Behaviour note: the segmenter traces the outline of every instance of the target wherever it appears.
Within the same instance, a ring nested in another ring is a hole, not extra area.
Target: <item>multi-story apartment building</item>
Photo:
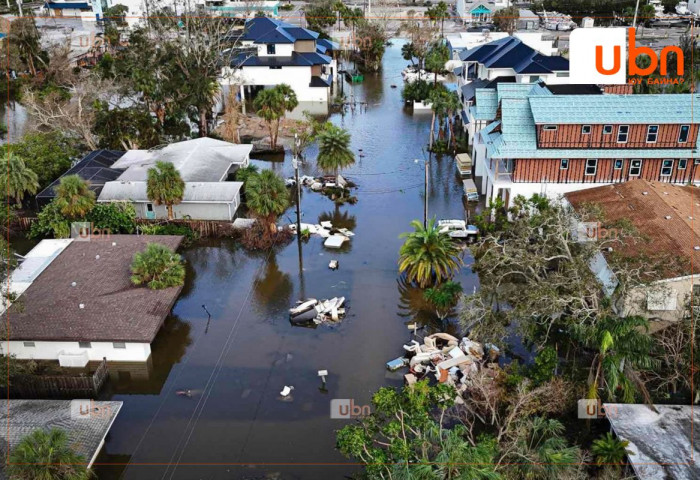
[[[476,135],[473,151],[476,175],[482,177],[481,190],[490,200],[499,195],[507,204],[517,195],[529,196],[535,193],[556,196],[568,192],[638,179],[679,184],[699,183],[698,131],[700,124],[700,114],[693,107],[700,99],[698,94],[631,95],[606,94],[600,95],[555,95],[541,82],[533,85],[500,83],[495,90],[476,91],[475,110],[480,118],[493,117]]]

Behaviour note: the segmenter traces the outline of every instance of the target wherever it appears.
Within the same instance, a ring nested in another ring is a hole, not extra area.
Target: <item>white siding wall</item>
[[[173,212],[175,219],[181,219],[187,216],[194,220],[232,221],[237,209],[237,202],[229,204],[221,203],[183,203],[173,206]],[[137,218],[147,218],[146,211],[146,202],[134,202]],[[164,205],[159,206],[153,205],[156,219],[167,219],[167,209]]]
[[[288,57],[291,56],[294,49],[294,44],[275,44],[275,53],[271,55],[268,55],[267,50],[267,44],[258,44],[258,56],[284,56]]]
[[[58,360],[59,353],[76,353],[87,352],[90,360],[100,361],[106,357],[108,361],[146,361],[151,354],[150,343],[125,343],[125,348],[114,348],[113,342],[91,342],[91,348],[80,348],[78,342],[68,342],[36,341],[34,347],[26,347],[23,341],[9,341],[9,354],[14,355],[19,359],[29,359]],[[0,352],[6,355],[7,342],[2,342]]]
[[[242,67],[242,76],[243,84],[248,85],[255,85],[274,86],[284,83],[291,86],[294,90],[297,96],[298,101],[302,102],[309,101],[328,101],[328,94],[329,88],[313,88],[309,86],[311,79],[311,67],[306,66],[302,67],[296,67],[292,66],[279,69],[271,69],[267,67]],[[334,73],[338,74],[335,68]]]

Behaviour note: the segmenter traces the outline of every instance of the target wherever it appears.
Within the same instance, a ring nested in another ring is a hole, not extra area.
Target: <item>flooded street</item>
[[[423,307],[421,292],[401,284],[397,274],[399,234],[410,229],[409,221],[423,218],[423,149],[428,139],[430,112],[414,116],[403,109],[401,69],[406,65],[400,54],[401,42],[397,41],[386,52],[383,71],[352,87],[345,85],[345,95],[367,103],[366,110],[331,115],[331,121],[350,130],[357,163],[342,174],[358,184],[358,204],[337,207],[330,199],[309,190],[302,191],[302,222],[313,223],[330,219],[334,225],[348,228],[356,234],[341,250],[327,250],[317,235],[302,243],[300,260],[297,239],[277,251],[251,254],[229,240],[207,240],[181,251],[188,265],[187,282],[168,322],[155,341],[150,364],[112,368],[113,378],[104,397],[125,402],[97,462],[121,465],[95,467],[99,479],[237,479],[252,478],[317,479],[341,478],[357,469],[335,450],[335,432],[350,421],[329,418],[331,398],[350,399],[360,406],[368,403],[373,392],[383,385],[401,386],[403,372],[389,373],[384,364],[402,353],[402,345],[411,338],[406,325],[417,316],[424,322],[433,318]],[[452,157],[430,160],[429,215],[439,218],[465,218],[461,187]],[[289,323],[287,309],[302,297],[327,298],[345,296],[350,311],[339,326],[295,327]],[[284,162],[254,161],[260,168],[271,168],[286,177],[293,175],[289,154]],[[300,174],[317,175],[315,148],[309,148]],[[479,281],[467,266],[457,279],[469,293]],[[296,221],[293,206],[280,219],[280,224]],[[291,396],[283,399],[279,393],[285,385],[295,386]],[[325,391],[316,372],[329,370]],[[337,259],[341,267],[334,272],[327,267],[330,259]],[[191,398],[175,394],[179,389],[192,389]],[[465,264],[472,263],[467,251]]]

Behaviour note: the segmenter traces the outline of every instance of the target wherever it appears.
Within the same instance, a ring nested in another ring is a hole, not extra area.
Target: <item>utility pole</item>
[[[17,5],[18,7],[19,13],[19,17],[23,17],[22,4],[22,0],[16,0]]]
[[[301,193],[299,175],[299,164],[300,162],[298,158],[299,153],[299,149],[301,142],[296,133],[294,143],[295,147],[293,153],[292,163],[295,173],[295,182],[297,197],[296,207],[297,225],[297,235],[300,239],[301,234],[300,209]]]
[[[636,29],[636,24],[638,12],[639,2],[639,0],[637,0],[636,3],[634,14],[633,24],[632,27]]]
[[[424,162],[424,220],[423,225],[424,223],[424,228],[427,228],[428,208],[428,187],[429,167],[429,163],[427,159]],[[413,162],[417,163],[420,161],[416,158]]]

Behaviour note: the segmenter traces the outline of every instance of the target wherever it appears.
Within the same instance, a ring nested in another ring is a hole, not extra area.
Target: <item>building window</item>
[[[623,166],[623,160],[621,159],[615,159],[614,164],[614,170],[621,170]]]
[[[681,125],[680,128],[678,140],[678,143],[685,143],[688,141],[689,131],[689,125]]]
[[[276,52],[276,45],[274,44],[268,44],[267,47],[267,54],[270,55],[274,55]]]
[[[269,69],[280,69],[283,67],[279,66],[269,66]]]
[[[693,162],[694,165],[700,165],[700,158],[695,158]]]
[[[91,342],[79,342],[79,348],[85,348],[87,349],[91,348]]]
[[[126,347],[125,343],[123,342],[113,342],[113,348],[116,349],[125,349]]]
[[[568,72],[556,72],[555,76],[561,78],[568,78],[570,75],[570,73]]]
[[[661,170],[661,176],[670,176],[672,172],[673,166],[673,160],[663,160]]]
[[[656,143],[658,136],[658,129],[659,129],[658,125],[649,125],[648,128],[647,133],[647,137],[646,142],[649,143]]]
[[[558,127],[556,126],[558,125],[544,125],[543,130],[548,131],[556,131]]]
[[[560,169],[563,170],[568,170],[569,162],[569,160],[567,159],[561,159],[560,165]]]
[[[591,132],[591,126],[589,125],[583,125],[582,128],[581,133],[584,134],[590,134]]]
[[[607,135],[612,133],[613,129],[613,125],[604,125],[603,128],[603,134]]]
[[[23,342],[24,347],[35,347],[35,342],[31,341],[27,341]]]
[[[629,175],[632,176],[639,176],[641,172],[642,160],[640,159],[632,159],[630,163]]]
[[[620,125],[618,128],[617,143],[627,143],[628,139],[629,127],[628,125]]]
[[[586,162],[585,175],[595,175],[597,170],[597,159],[587,159]]]
[[[687,166],[687,159],[679,159],[678,169],[681,170],[685,170]]]

